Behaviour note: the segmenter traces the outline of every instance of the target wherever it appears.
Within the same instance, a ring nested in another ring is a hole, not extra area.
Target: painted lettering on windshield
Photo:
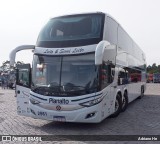
[[[44,54],[76,54],[85,52],[86,51],[82,48],[78,48],[70,49],[72,48],[68,49],[67,48],[65,49],[56,49],[55,51],[50,49],[46,49],[44,52]]]
[[[72,52],[73,54],[80,53],[84,52],[84,49],[82,48],[75,48]]]

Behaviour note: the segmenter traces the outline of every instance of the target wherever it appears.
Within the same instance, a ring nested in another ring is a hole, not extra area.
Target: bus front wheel
[[[122,103],[122,110],[120,111],[124,112],[126,109],[128,105],[128,97],[127,92],[124,92]]]
[[[144,95],[144,86],[142,86],[141,89],[141,93],[139,97],[137,98],[141,99]]]
[[[113,118],[116,117],[120,114],[122,107],[122,102],[120,94],[117,94],[116,100],[115,103],[115,112],[109,117]]]

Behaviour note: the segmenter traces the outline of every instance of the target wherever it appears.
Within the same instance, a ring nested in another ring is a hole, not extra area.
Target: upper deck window
[[[38,46],[49,47],[59,47],[64,46],[62,47],[75,46],[80,46],[87,45],[89,41],[90,44],[95,44],[101,40],[102,39],[103,29],[104,18],[104,14],[86,14],[84,15],[76,15],[60,17],[54,18],[50,20],[42,30],[38,38],[37,44]]]

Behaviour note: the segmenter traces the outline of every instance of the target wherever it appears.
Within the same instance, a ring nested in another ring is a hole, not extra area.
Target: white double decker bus
[[[139,97],[143,96],[146,86],[146,59],[144,53],[123,29],[120,24],[115,21],[112,17],[104,13],[99,12],[95,13],[91,13],[71,15],[62,16],[50,19],[49,21],[40,32],[36,45],[25,45],[15,48],[10,54],[10,64],[14,66],[16,54],[19,50],[33,49],[33,58],[32,69],[30,64],[21,65],[17,67],[16,93],[17,97],[17,110],[18,114],[35,118],[54,121],[75,122],[96,123],[100,122],[109,116],[116,117],[127,108],[128,103]]]

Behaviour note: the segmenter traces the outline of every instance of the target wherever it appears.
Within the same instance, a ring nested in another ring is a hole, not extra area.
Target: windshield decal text
[[[76,48],[71,52],[75,54],[77,53],[81,53],[84,52],[84,49],[82,48]]]
[[[54,49],[56,50],[52,49],[54,50],[50,49],[47,49],[42,53],[47,54],[74,54],[83,53],[86,51],[82,48],[73,48],[75,49],[71,48],[70,49],[64,48],[66,49],[63,48],[61,49]]]

